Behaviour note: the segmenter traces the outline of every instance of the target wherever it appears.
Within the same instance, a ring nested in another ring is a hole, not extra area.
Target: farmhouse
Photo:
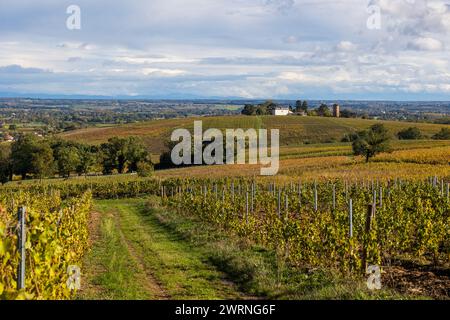
[[[287,116],[294,113],[287,107],[276,107],[273,111],[273,115],[278,116]]]

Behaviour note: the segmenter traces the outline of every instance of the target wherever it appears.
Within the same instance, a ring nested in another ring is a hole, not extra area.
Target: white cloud
[[[408,44],[408,48],[415,50],[434,51],[441,51],[443,48],[443,44],[438,40],[431,38],[418,38],[413,40]]]
[[[125,94],[157,96],[239,96],[248,98],[267,97],[296,97],[301,94],[304,98],[351,97],[376,97],[380,99],[393,96],[404,97],[408,94],[450,93],[445,83],[450,83],[450,46],[450,19],[449,0],[417,0],[413,3],[403,0],[373,0],[369,2],[382,8],[382,29],[375,31],[366,28],[368,2],[357,0],[318,1],[304,0],[199,0],[105,1],[77,0],[82,12],[82,31],[70,32],[65,27],[65,11],[57,0],[30,1],[1,0],[0,9],[0,91],[33,92],[69,94],[87,93],[108,95]],[[51,70],[51,72],[25,72],[24,70]]]
[[[149,75],[153,75],[172,76],[177,76],[181,75],[186,74],[186,71],[177,69],[168,69],[150,68],[144,68],[143,70],[142,68],[142,73],[147,76]]]
[[[342,41],[337,45],[337,49],[341,51],[353,51],[357,49],[357,45],[356,45],[349,41]]]

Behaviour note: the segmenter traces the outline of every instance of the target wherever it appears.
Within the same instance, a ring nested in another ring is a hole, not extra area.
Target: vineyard
[[[70,265],[79,265],[82,257],[88,246],[88,215],[91,208],[92,196],[88,191],[75,198],[64,200],[58,191],[50,193],[32,193],[28,192],[6,193],[0,193],[0,299],[64,299],[71,298],[74,292],[70,291],[66,284],[69,276],[67,270]],[[25,246],[27,252],[25,264],[26,268],[26,275],[24,281],[25,290],[18,290],[17,276],[19,265],[20,253],[16,244],[18,240],[17,230],[18,226],[16,214],[19,209],[19,205],[26,207],[26,215],[25,220],[27,235]]]
[[[25,191],[33,193],[40,193],[44,194],[51,193],[55,191],[59,192],[62,198],[77,197],[85,192],[90,191],[94,199],[111,199],[130,198],[142,195],[154,194],[158,192],[161,181],[156,179],[125,176],[117,177],[104,177],[87,180],[82,179],[78,180],[59,181],[53,182],[49,180],[43,183],[13,184],[9,184],[0,189],[0,193],[16,193],[21,191]]]
[[[29,308],[18,309],[16,299],[31,305],[54,304],[64,307],[63,314],[54,308],[50,313],[66,318],[71,306],[91,304],[108,311],[125,310],[125,301],[137,301],[154,319],[289,319],[293,313],[303,317],[308,306],[316,317],[327,311],[345,316],[386,315],[382,308],[403,300],[450,300],[450,0],[299,1],[295,0],[173,1],[24,1],[0,0],[0,305],[11,306],[21,317]],[[377,301],[363,313],[356,311],[361,301]],[[407,302],[401,312],[423,309],[420,304]],[[134,306],[125,312],[138,312]]]
[[[450,209],[449,184],[433,179],[425,182],[392,181],[385,183],[363,181],[358,183],[338,181],[330,181],[322,183],[302,183],[278,186],[272,183],[267,185],[257,184],[250,181],[232,182],[214,182],[199,184],[172,185],[168,187],[163,187],[161,192],[166,203],[181,212],[192,213],[206,220],[211,221],[232,232],[273,249],[286,261],[294,265],[307,268],[324,267],[333,268],[343,272],[356,271],[365,272],[366,265],[388,265],[391,259],[402,257],[412,257],[436,264],[447,264],[450,260]]]
[[[447,266],[450,262],[450,198],[448,180],[436,178],[425,180],[327,180],[280,183],[266,180],[238,179],[149,179],[129,178],[116,181],[103,179],[93,180],[4,186],[0,191],[0,299],[71,299],[77,292],[68,289],[69,266],[81,266],[83,257],[88,250],[88,221],[93,199],[116,199],[159,196],[164,206],[186,216],[194,216],[219,228],[229,234],[275,251],[278,263],[287,264],[299,270],[313,270],[318,268],[334,270],[345,276],[363,277],[368,265],[388,266],[399,259],[408,259],[436,266]],[[21,206],[26,208],[25,222],[27,235],[25,246],[26,252],[24,290],[19,290],[18,270],[21,259],[17,215]]]

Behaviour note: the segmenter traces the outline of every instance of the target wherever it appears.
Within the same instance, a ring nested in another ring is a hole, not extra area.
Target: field
[[[50,299],[55,298],[104,299],[251,299],[260,298],[283,299],[373,299],[448,298],[449,279],[445,275],[449,266],[449,189],[447,180],[431,179],[422,182],[405,180],[377,181],[356,181],[328,180],[316,183],[256,183],[251,179],[184,179],[160,180],[121,176],[119,180],[109,178],[75,179],[71,181],[47,181],[42,184],[9,185],[1,189],[0,257],[3,261],[0,297],[5,298]],[[20,258],[13,226],[18,203],[28,207],[27,227],[30,237],[27,253],[33,260],[27,260],[26,291],[16,291],[15,273]],[[364,263],[381,265],[387,274],[383,276],[384,288],[379,291],[370,291],[364,285]],[[65,271],[70,262],[82,267],[84,283],[79,293],[68,290],[66,283],[69,276]],[[368,229],[366,212],[367,204],[375,204],[376,210]],[[348,223],[350,198],[352,202],[352,225]],[[410,279],[420,274],[421,283]],[[91,210],[91,196],[96,200]],[[349,227],[354,237],[348,237]]]
[[[392,152],[379,154],[368,163],[352,154],[351,144],[339,142],[345,134],[365,129],[378,122],[358,119],[283,117],[218,117],[195,119],[203,120],[204,128],[279,128],[281,132],[280,173],[274,177],[259,177],[259,166],[241,165],[199,166],[157,171],[149,178],[127,175],[10,182],[0,189],[0,299],[319,299],[450,299],[450,251],[449,225],[450,141],[436,141],[428,138],[441,129],[442,125],[383,122],[393,135],[403,128],[418,126],[425,135],[424,140],[406,141],[392,140]],[[194,118],[154,121],[132,125],[84,129],[63,134],[62,138],[98,145],[113,136],[141,136],[156,159],[165,149],[165,142],[174,128],[192,128]],[[30,236],[27,250],[25,290],[17,290],[16,273],[20,258],[15,229],[18,208],[24,204],[30,213],[26,221]],[[366,268],[370,265],[381,266],[382,290],[368,290]],[[68,290],[68,264],[79,266],[82,271],[82,287],[77,291]]]
[[[366,165],[362,159],[352,157],[351,143],[340,143],[344,135],[366,129],[376,123],[383,123],[389,130],[392,135],[396,135],[400,130],[414,126],[418,127],[426,137],[430,137],[441,130],[446,125],[422,124],[393,121],[380,121],[357,119],[343,119],[316,117],[274,117],[270,116],[258,117],[232,116],[228,117],[211,117],[153,121],[135,125],[128,125],[105,128],[90,128],[66,133],[61,136],[70,140],[96,144],[101,143],[114,136],[139,136],[143,138],[153,155],[152,159],[157,163],[162,152],[166,150],[165,142],[169,140],[172,130],[179,128],[192,129],[194,120],[202,120],[204,129],[211,128],[225,129],[230,128],[257,128],[280,129],[280,171],[277,180],[331,178],[385,178],[402,177],[423,178],[434,175],[441,176],[450,176],[450,141],[435,141],[430,139],[409,141],[393,140],[392,145],[392,153],[380,155],[374,159],[373,163]],[[175,177],[198,177],[255,176],[259,175],[259,166],[226,165],[211,167],[194,167],[159,171],[155,174],[160,178]]]
[[[203,121],[203,129],[214,128],[220,129],[235,128],[247,129],[251,128],[280,129],[280,144],[286,146],[296,146],[308,144],[338,142],[347,134],[366,129],[376,123],[383,123],[394,135],[404,129],[414,126],[418,127],[424,135],[430,137],[438,132],[444,127],[450,127],[449,125],[442,125],[400,122],[396,121],[381,121],[357,119],[343,119],[316,117],[280,117],[266,116],[260,117],[231,116],[227,117],[215,117],[189,118],[166,120],[158,120],[135,124],[101,128],[92,128],[77,130],[61,134],[65,139],[93,144],[100,144],[115,136],[123,137],[134,136],[139,136],[143,138],[152,153],[158,154],[165,150],[165,142],[169,140],[173,130],[180,128],[186,128],[192,130],[194,121],[199,120]]]

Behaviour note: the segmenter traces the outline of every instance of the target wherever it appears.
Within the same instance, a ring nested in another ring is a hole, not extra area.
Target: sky
[[[0,95],[77,95],[119,97],[170,98],[321,99],[396,100],[450,100],[450,0],[147,0],[70,0],[0,0]],[[71,4],[80,7],[80,29],[67,28],[67,22],[74,22],[73,11],[66,12]]]

